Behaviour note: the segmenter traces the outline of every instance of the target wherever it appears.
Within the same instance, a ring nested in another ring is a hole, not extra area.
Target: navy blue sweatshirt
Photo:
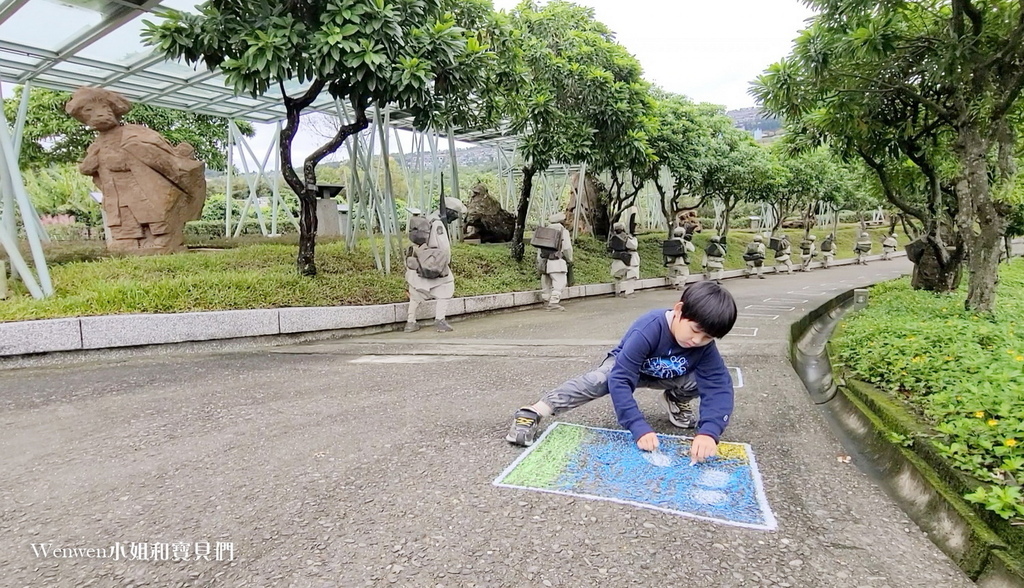
[[[617,358],[608,378],[609,391],[619,424],[630,431],[636,441],[653,430],[644,418],[633,395],[639,380],[642,364],[650,358],[676,357],[682,359],[687,371],[694,373],[698,391],[701,400],[697,433],[712,436],[717,442],[727,425],[734,406],[734,392],[731,377],[714,341],[705,346],[686,348],[679,346],[671,332],[665,309],[648,312],[635,321],[623,337],[620,343],[611,353]]]

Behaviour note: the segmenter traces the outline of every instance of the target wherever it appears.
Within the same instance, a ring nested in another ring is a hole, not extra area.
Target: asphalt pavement
[[[842,291],[909,272],[910,264],[904,259],[725,283],[742,309],[735,331],[718,344],[741,383],[731,424],[723,440],[749,443],[756,454],[767,498],[779,522],[775,533],[733,527],[615,503],[496,487],[490,483],[523,451],[503,441],[513,411],[562,381],[595,365],[637,316],[652,308],[668,307],[679,298],[674,290],[645,291],[630,299],[569,300],[564,313],[526,310],[453,321],[453,333],[393,333],[316,343],[239,351],[148,355],[89,363],[0,371],[0,586],[412,586],[416,587],[629,586],[958,587],[973,584],[847,455],[785,358],[789,323]],[[606,398],[560,416],[558,420],[616,429],[610,402]],[[638,391],[640,406],[658,432],[678,435],[651,392]]]

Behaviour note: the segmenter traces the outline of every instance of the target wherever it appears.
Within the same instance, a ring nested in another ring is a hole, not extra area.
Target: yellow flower
[[[984,418],[985,414],[983,411],[979,411],[974,413],[975,418],[980,418],[978,419]]]
[[[987,422],[988,425],[993,427],[997,425],[998,424],[998,420],[994,419],[989,419]]]
[[[947,356],[944,358],[948,361],[953,361],[954,359],[955,358],[951,356]]]
[[[1015,357],[1015,360],[1019,362],[1024,361],[1024,356],[1019,355]]]
[[[906,337],[906,340],[914,340],[916,337],[912,335]]]
[[[1004,440],[1004,445],[1008,447],[1013,447],[1017,445],[1017,443],[1016,439],[1011,438]]]

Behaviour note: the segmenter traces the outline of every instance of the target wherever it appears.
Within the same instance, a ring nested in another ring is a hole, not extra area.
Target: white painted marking
[[[733,388],[740,388],[744,387],[744,382],[742,372],[739,367],[728,367],[727,369],[731,372],[735,369],[735,376],[731,379],[733,379]]]
[[[767,298],[762,301],[768,303],[773,303],[794,304],[799,304],[808,302],[808,299],[786,298]]]
[[[759,305],[755,304],[746,306],[745,309],[759,310],[766,311],[779,312],[792,311],[796,308],[791,306],[767,305]]]
[[[457,361],[465,358],[457,356],[427,355],[365,355],[349,361],[350,363],[367,364],[421,364],[441,362]]]
[[[757,334],[758,328],[754,327],[734,327],[732,331],[730,331],[730,335],[749,337],[755,337]]]
[[[786,293],[793,294],[814,296],[825,295],[829,294],[829,292],[820,292],[798,291],[790,291]]]
[[[777,320],[780,315],[775,315],[755,313],[748,313],[744,312],[739,314],[737,318],[750,318],[772,320]]]

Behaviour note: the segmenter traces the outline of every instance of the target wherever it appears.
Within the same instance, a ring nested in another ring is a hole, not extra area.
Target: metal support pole
[[[578,181],[574,213],[573,230],[573,238],[577,238],[579,231],[579,222],[581,214],[582,203],[585,196],[586,183],[585,179],[587,171],[587,163],[584,161],[580,166],[578,174]]]
[[[239,217],[239,223],[235,229],[234,237],[239,237],[243,230],[250,206],[254,208],[261,232],[263,236],[268,236],[267,227],[261,209],[258,196],[258,184],[260,179],[266,177],[266,167],[275,145],[271,144],[261,163],[243,135],[238,131],[237,127],[232,127],[236,135],[236,140],[246,151],[260,171],[253,178],[249,169],[248,162],[244,153],[240,153],[243,170],[246,175],[246,180],[249,187],[249,195],[243,207]]]
[[[390,167],[390,110],[385,115],[385,119],[380,126],[382,152],[381,156],[384,166],[385,194],[385,209],[388,213],[387,225],[385,231],[385,238],[392,246],[396,253],[401,250],[401,243],[398,237],[397,214],[392,173]],[[389,252],[385,269],[386,273],[390,273],[390,252]]]
[[[225,231],[224,236],[230,238],[232,234],[232,221],[233,177],[234,168],[233,159],[235,144],[233,130],[235,126],[234,122],[229,120],[228,139],[227,166],[227,172],[225,192]]]
[[[38,217],[34,223],[32,218],[35,214],[26,191],[15,154],[15,150],[6,117],[0,108],[0,152],[2,152],[2,188],[5,195],[4,204],[5,226],[0,232],[3,236],[3,244],[14,267],[18,272],[34,297],[42,298],[53,294],[53,287],[43,251],[39,228]],[[38,278],[38,285],[22,259],[16,243],[16,229],[13,225],[15,203],[21,210],[24,227]]]

